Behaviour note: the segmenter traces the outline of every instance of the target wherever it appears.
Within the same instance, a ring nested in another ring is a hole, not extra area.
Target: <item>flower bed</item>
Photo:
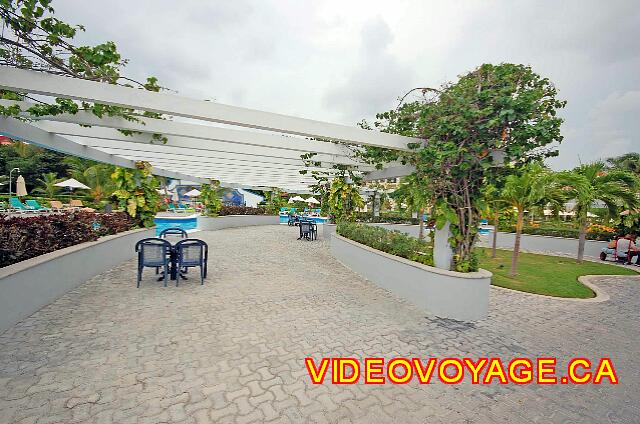
[[[101,236],[119,233],[134,228],[135,224],[131,217],[122,211],[108,214],[81,212],[28,216],[15,216],[0,220],[0,268],[50,252],[85,242],[97,240]]]
[[[262,207],[252,208],[254,207],[238,206],[222,206],[218,214],[219,216],[234,215],[272,215],[266,208]]]
[[[419,240],[404,233],[397,231],[391,231],[383,228],[355,223],[342,223],[337,226],[337,233],[342,236],[380,251],[401,257],[421,263],[425,265],[433,266],[433,246],[428,242]]]

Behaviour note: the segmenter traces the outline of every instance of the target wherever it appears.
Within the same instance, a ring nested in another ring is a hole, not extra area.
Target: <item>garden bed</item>
[[[491,280],[491,273],[482,269],[476,272],[464,273],[440,269],[380,250],[336,234],[331,237],[331,252],[339,261],[375,284],[403,298],[417,306],[439,317],[461,320],[477,320],[486,317],[488,311],[489,291]],[[411,257],[417,246],[422,249],[422,245],[416,245],[414,239],[403,246],[395,246],[395,251]],[[369,240],[375,245],[385,249],[387,242],[373,238]],[[390,234],[390,239],[398,240],[402,237],[412,238],[405,235]],[[353,235],[342,227],[337,230],[344,234]],[[380,228],[368,227],[370,229],[391,233]],[[365,241],[366,236],[360,236],[360,240]]]

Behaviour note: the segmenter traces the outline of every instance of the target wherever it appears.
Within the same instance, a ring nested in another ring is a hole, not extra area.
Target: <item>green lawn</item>
[[[584,275],[637,275],[635,271],[613,265],[586,261],[581,265],[576,263],[575,259],[527,253],[520,253],[518,264],[518,274],[515,278],[509,276],[512,252],[498,249],[496,259],[491,258],[491,249],[483,248],[477,248],[480,261],[480,267],[493,273],[492,284],[498,286],[525,292],[570,298],[587,298],[594,297],[594,293],[589,288],[578,282],[577,277]]]

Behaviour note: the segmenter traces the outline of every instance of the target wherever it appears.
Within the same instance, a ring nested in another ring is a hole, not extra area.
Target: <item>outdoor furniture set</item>
[[[208,246],[204,241],[197,239],[189,239],[185,230],[178,228],[167,228],[160,233],[159,237],[140,240],[135,246],[135,250],[138,254],[137,287],[140,287],[143,269],[147,267],[155,268],[157,275],[162,269],[162,274],[158,281],[164,281],[165,288],[169,278],[176,281],[177,287],[181,279],[188,279],[185,275],[189,268],[200,267],[200,281],[202,286],[207,275]],[[167,240],[167,236],[178,236],[182,239],[174,244]]]

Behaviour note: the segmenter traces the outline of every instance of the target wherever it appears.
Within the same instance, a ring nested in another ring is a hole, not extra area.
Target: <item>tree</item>
[[[394,197],[406,205],[411,212],[417,212],[419,219],[419,232],[418,237],[420,240],[424,239],[424,222],[423,217],[425,209],[432,205],[432,195],[424,188],[429,186],[424,180],[414,174],[402,178],[398,187],[394,193]]]
[[[113,84],[124,83],[128,85],[135,84],[138,88],[151,91],[160,91],[156,77],[148,77],[144,83],[122,76],[121,72],[128,61],[121,56],[114,42],[109,41],[93,46],[77,46],[72,43],[78,32],[86,30],[83,26],[66,23],[54,15],[55,11],[51,5],[52,0],[1,0],[0,5],[0,14],[3,24],[3,30],[0,36],[0,65],[34,70],[83,79]],[[100,118],[105,115],[122,117],[131,121],[139,121],[134,109],[83,101],[80,105],[70,99],[56,97],[52,103],[41,102],[24,110],[31,116],[56,115],[63,113],[76,114],[81,108],[91,112]],[[8,106],[0,106],[0,115],[18,117],[23,111],[18,103]],[[0,98],[11,100],[23,100],[28,97],[20,93],[0,89]],[[152,140],[166,142],[167,138],[159,134],[153,134]],[[141,112],[144,116],[160,118],[160,114],[149,112]],[[126,135],[132,135],[132,131],[118,130]]]
[[[546,204],[549,200],[550,193],[558,193],[554,188],[557,184],[554,174],[549,170],[538,163],[533,163],[523,168],[520,173],[507,176],[505,181],[505,185],[501,196],[504,202],[517,210],[516,232],[510,273],[512,277],[517,275],[517,263],[519,254],[521,237],[524,221],[524,214],[527,209],[540,204]]]
[[[53,199],[56,192],[58,192],[60,187],[56,186],[55,184],[60,181],[56,173],[51,172],[43,174],[42,178],[41,178],[36,181],[41,185],[34,190],[36,192],[41,192],[46,194],[48,199],[51,200]]]
[[[502,189],[493,184],[488,184],[483,187],[482,193],[481,210],[488,216],[492,218],[494,228],[492,240],[492,258],[497,258],[497,237],[499,226],[500,212],[508,206],[508,202],[502,197]]]
[[[620,156],[607,159],[608,165],[613,168],[618,170],[630,172],[640,177],[640,153],[631,152]]]
[[[637,177],[628,171],[608,170],[603,162],[599,161],[579,166],[571,171],[562,172],[559,176],[569,198],[576,201],[575,211],[579,227],[579,240],[577,260],[580,264],[583,260],[588,222],[588,212],[595,202],[599,201],[604,203],[609,212],[609,216],[617,216],[621,212],[620,207],[634,208],[638,203],[636,192],[638,185]]]
[[[220,189],[220,182],[216,180],[211,180],[209,184],[203,184],[200,189],[201,193],[200,198],[205,208],[205,213],[209,216],[217,216],[222,206],[221,196]]]
[[[435,214],[450,217],[455,267],[459,270],[475,270],[473,251],[480,217],[479,203],[482,197],[481,189],[484,184],[491,182],[530,162],[557,155],[557,150],[548,146],[563,139],[560,133],[561,118],[557,117],[557,110],[565,106],[566,102],[557,99],[557,91],[551,82],[532,71],[528,66],[505,63],[498,65],[485,64],[459,78],[457,82],[443,85],[440,89],[425,87],[412,90],[403,97],[403,101],[412,93],[421,93],[422,99],[400,105],[397,109],[377,115],[376,127],[386,132],[416,137],[423,142],[410,143],[411,153],[393,152],[382,149],[367,149],[361,157],[370,163],[386,162],[397,159],[416,166],[416,171],[427,178],[437,200]]]
[[[331,214],[336,222],[349,221],[355,220],[355,213],[357,208],[364,206],[364,202],[356,185],[349,183],[345,177],[337,177],[332,180],[329,192],[328,201]]]

